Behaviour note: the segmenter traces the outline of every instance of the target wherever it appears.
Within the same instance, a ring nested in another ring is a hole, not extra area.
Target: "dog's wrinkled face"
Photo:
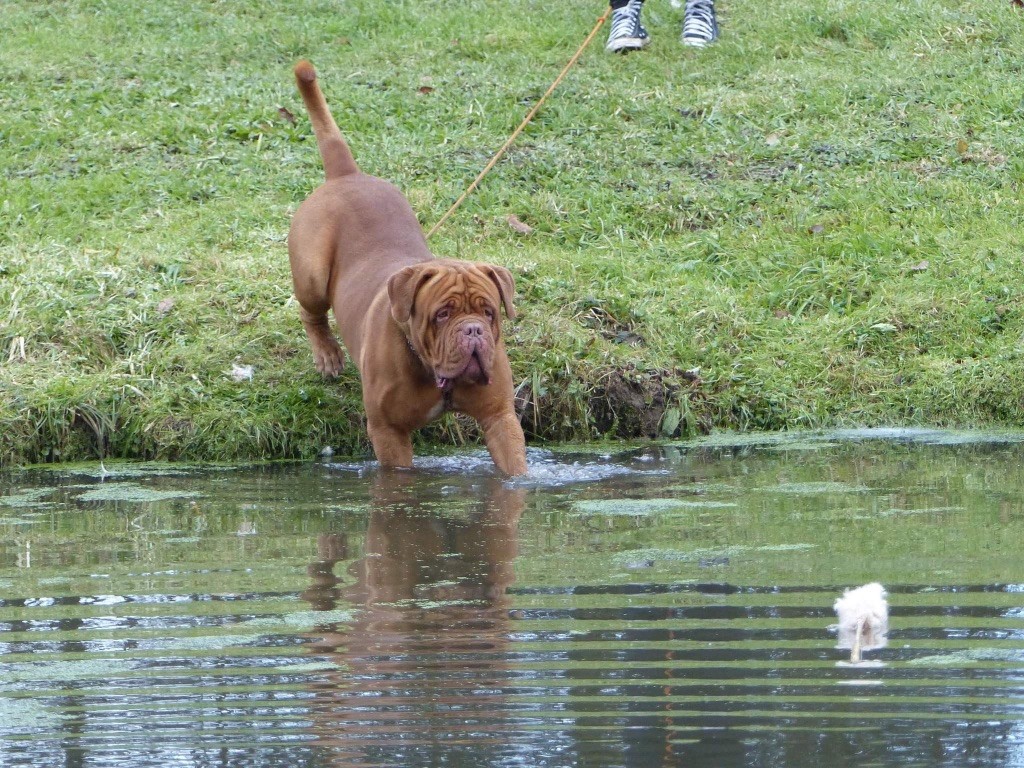
[[[406,329],[415,352],[432,371],[438,387],[446,391],[458,383],[490,384],[496,346],[501,336],[500,310],[503,305],[510,319],[515,317],[513,305],[514,283],[511,273],[505,268],[489,264],[444,260],[436,260],[404,268],[391,277],[387,285],[393,318]]]

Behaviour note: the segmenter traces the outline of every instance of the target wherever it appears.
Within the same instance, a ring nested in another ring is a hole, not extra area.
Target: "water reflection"
[[[341,763],[436,764],[438,749],[459,751],[459,741],[471,739],[475,764],[486,765],[507,751],[507,685],[511,674],[509,597],[518,545],[518,523],[524,507],[525,490],[506,487],[496,478],[488,479],[468,509],[463,504],[455,511],[423,501],[413,473],[382,472],[374,480],[363,554],[340,576],[334,570],[349,557],[349,542],[346,533],[323,533],[318,538],[318,559],[308,567],[312,584],[301,596],[318,611],[333,611],[340,606],[357,609],[352,621],[316,627],[309,650],[338,668],[316,686],[314,730],[319,745],[327,747]]]
[[[536,475],[510,489],[474,464],[437,462],[408,473],[378,473],[374,466],[277,465],[248,471],[90,476],[28,474],[0,489],[0,768],[29,765],[254,767],[397,766],[651,766],[828,765],[1024,766],[1024,606],[1019,549],[1024,536],[1024,446],[862,441],[825,447],[760,436],[746,445],[646,450],[602,458],[546,454]],[[845,588],[878,580],[890,593],[890,644],[871,652],[884,668],[838,667],[833,604]]]

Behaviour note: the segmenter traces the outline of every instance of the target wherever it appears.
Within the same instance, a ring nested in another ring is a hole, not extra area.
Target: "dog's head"
[[[432,371],[438,387],[447,391],[457,383],[486,384],[490,382],[496,347],[501,338],[500,310],[503,306],[510,319],[516,317],[513,305],[514,279],[507,269],[496,265],[450,260],[433,260],[398,270],[389,280],[387,287],[393,319],[405,328],[414,350]]]

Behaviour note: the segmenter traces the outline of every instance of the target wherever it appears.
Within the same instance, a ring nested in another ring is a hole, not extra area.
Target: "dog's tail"
[[[326,178],[329,179],[360,172],[351,152],[330,112],[318,83],[315,69],[308,61],[302,60],[295,65],[294,69],[297,85],[309,115],[322,159],[325,171]]]

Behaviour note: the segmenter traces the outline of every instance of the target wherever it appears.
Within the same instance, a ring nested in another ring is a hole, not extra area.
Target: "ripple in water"
[[[17,515],[0,522],[0,768],[49,765],[266,767],[389,766],[740,766],[1024,766],[1024,607],[1018,543],[1024,539],[1024,449],[1004,444],[997,450],[896,440],[795,452],[719,448],[630,451],[605,456],[530,450],[530,475],[508,482],[495,475],[488,454],[419,458],[412,472],[381,472],[373,462],[275,466],[230,472],[131,475],[141,493],[88,495],[104,478],[46,473],[0,477],[0,504],[46,501],[27,525]],[[865,652],[868,664],[848,665],[851,650],[836,647],[834,600],[847,588],[873,581],[885,584],[890,608],[888,646]]]

